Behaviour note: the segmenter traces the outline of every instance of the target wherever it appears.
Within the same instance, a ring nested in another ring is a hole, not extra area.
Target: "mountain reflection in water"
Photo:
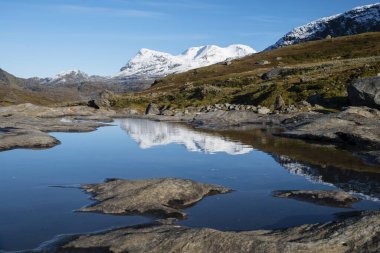
[[[211,134],[197,131],[183,125],[164,122],[158,122],[139,119],[126,119],[121,121],[121,128],[134,140],[138,143],[141,149],[147,149],[156,146],[166,145],[174,143],[183,145],[188,151],[197,152],[203,152],[209,154],[223,152],[232,155],[239,155],[246,154],[252,151],[254,149],[248,145],[244,145],[241,143],[228,140],[221,136]]]
[[[350,152],[328,147],[308,144],[302,141],[276,137],[264,131],[259,130],[243,131],[225,131],[213,132],[197,130],[182,124],[163,122],[158,122],[141,119],[125,119],[120,122],[121,128],[134,140],[138,143],[141,149],[146,149],[161,145],[166,145],[174,143],[185,146],[187,150],[195,152],[203,152],[209,154],[223,152],[232,155],[237,155],[246,154],[256,149],[269,153],[284,168],[292,174],[302,176],[315,183],[331,185],[347,192],[357,193],[366,199],[376,201],[380,201],[380,173],[375,172],[376,168],[368,167],[361,162],[359,158],[353,156]]]

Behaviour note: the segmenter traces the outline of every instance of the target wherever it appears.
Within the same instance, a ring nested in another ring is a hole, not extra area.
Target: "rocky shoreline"
[[[50,108],[25,104],[0,108],[0,151],[18,148],[48,148],[60,144],[58,140],[48,134],[48,132],[84,132],[93,131],[118,117],[135,117],[156,120],[185,122],[195,127],[209,129],[254,128],[265,129],[273,127],[283,129],[276,135],[349,148],[361,156],[365,161],[374,165],[380,165],[380,111],[361,101],[359,106],[348,107],[339,112],[328,113],[317,110],[305,110],[276,112],[272,113],[260,111],[253,108],[215,108],[201,112],[186,111],[172,115],[165,115],[161,111],[151,112],[155,105],[149,104],[145,115],[137,114],[133,110],[117,111],[110,108],[101,108],[97,109],[86,106],[75,106]],[[37,252],[322,252],[376,252],[380,250],[380,238],[379,233],[380,217],[378,212],[362,212],[356,216],[324,224],[308,225],[279,230],[242,232],[223,232],[205,228],[189,228],[167,224],[159,224],[126,228],[88,235],[76,236],[71,240],[53,248],[37,250]],[[136,184],[144,184],[132,190],[128,181],[111,180],[103,184],[83,186],[98,202],[81,210],[107,213],[126,214],[136,213],[143,214],[158,214],[165,218],[171,217],[182,218],[187,216],[181,209],[200,201],[204,197],[211,194],[228,193],[230,189],[191,182],[188,189],[184,186],[183,181],[151,180],[152,186],[145,185],[145,181]],[[340,197],[333,193],[310,192],[301,196],[303,200],[309,201],[321,198],[321,203],[330,202],[331,198],[338,197],[333,201],[346,207],[357,201],[354,197],[343,196],[343,203]],[[292,192],[288,197],[300,198],[300,192]],[[183,191],[179,197],[167,196],[173,191],[177,193]],[[125,201],[125,197],[135,197],[136,202]],[[157,187],[161,182],[166,186],[157,192]],[[114,190],[116,186],[124,190]],[[130,189],[134,194],[128,196]],[[167,186],[173,190],[167,192]]]
[[[204,253],[259,252],[268,253],[313,253],[326,252],[330,253],[367,252],[378,252],[380,248],[380,238],[379,234],[380,220],[380,212],[363,212],[349,218],[323,224],[315,224],[276,230],[263,230],[240,232],[226,232],[205,228],[191,228],[174,225],[169,225],[157,223],[124,228],[87,235],[73,236],[46,246],[32,252],[54,252],[59,253],[64,252],[68,253],[75,252],[112,252],[116,253],[127,252],[134,253],[153,252],[172,252],[191,253],[195,252]]]
[[[230,111],[218,110],[211,112],[178,115],[176,116],[131,114],[130,111],[117,111],[110,109],[96,109],[84,106],[51,108],[31,105],[32,104],[22,104],[20,105],[0,108],[0,151],[18,148],[49,148],[59,144],[58,140],[48,134],[48,132],[86,132],[93,131],[102,126],[106,126],[116,118],[139,118],[162,121],[175,122],[185,122],[196,128],[215,130],[250,128],[258,128],[262,129],[275,128],[283,129],[275,135],[291,138],[306,140],[328,145],[332,144],[338,146],[351,149],[368,163],[380,166],[380,110],[366,107],[349,107],[342,111],[328,114],[315,111],[265,115],[249,111]]]
[[[380,248],[380,237],[378,229],[380,225],[380,212],[358,212],[329,223],[304,225],[285,229],[248,231],[242,232],[222,231],[206,228],[191,228],[174,225],[176,219],[169,218],[176,212],[182,219],[185,213],[176,208],[184,208],[199,201],[205,196],[212,194],[226,193],[232,190],[220,186],[210,185],[183,179],[165,178],[166,179],[130,180],[113,179],[101,184],[87,185],[81,186],[88,192],[93,194],[98,202],[89,211],[100,211],[106,213],[126,214],[137,213],[148,215],[153,211],[167,218],[153,223],[89,234],[69,236],[53,241],[32,252],[127,252],[135,253],[152,252],[205,252],[209,253],[234,252],[328,252],[377,252]],[[355,197],[343,192],[335,191],[295,191],[274,193],[283,198],[283,194],[302,196],[320,205],[320,201],[331,203],[348,204],[358,201]],[[315,198],[309,196],[319,196]]]

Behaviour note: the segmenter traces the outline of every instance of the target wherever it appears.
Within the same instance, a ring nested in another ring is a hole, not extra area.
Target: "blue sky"
[[[63,70],[80,69],[90,74],[109,75],[115,74],[140,48],[148,48],[178,54],[189,47],[210,44],[224,46],[235,43],[247,44],[260,51],[278,40],[281,36],[295,27],[319,18],[343,12],[354,7],[379,2],[360,0],[268,0],[264,1],[252,0],[132,0],[0,0],[0,67],[11,73],[21,77],[51,76]]]

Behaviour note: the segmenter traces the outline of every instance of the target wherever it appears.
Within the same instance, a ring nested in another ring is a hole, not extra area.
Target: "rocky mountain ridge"
[[[330,37],[336,37],[359,34],[369,32],[376,32],[380,31],[380,3],[369,5],[367,5],[355,8],[344,13],[322,18],[299,27],[295,28],[280,39],[273,45],[266,49],[269,50],[300,43],[310,41],[324,39]]]
[[[146,77],[162,77],[171,74],[184,72],[196,68],[208,66],[216,63],[239,58],[256,53],[256,50],[248,46],[237,44],[235,45],[231,45],[225,48],[213,45],[210,45],[198,47],[192,47],[186,50],[182,54],[174,56],[168,53],[161,52],[148,49],[142,49],[122,68],[120,73],[116,75],[119,77],[133,76]]]

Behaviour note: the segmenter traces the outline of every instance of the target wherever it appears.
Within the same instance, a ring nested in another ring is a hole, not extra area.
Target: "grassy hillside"
[[[281,94],[287,104],[292,104],[305,100],[314,100],[326,107],[337,108],[347,105],[346,87],[354,78],[377,75],[380,71],[380,33],[367,33],[358,35],[316,41],[263,52],[234,61],[229,64],[218,64],[178,74],[171,75],[156,81],[152,87],[142,92],[131,94],[126,94],[115,102],[115,106],[120,107],[132,106],[138,109],[142,109],[150,102],[154,102],[162,106],[177,108],[183,108],[189,106],[199,106],[220,103],[250,104],[257,105],[273,106],[276,96]],[[278,69],[277,76],[265,79],[261,76],[274,68]],[[265,60],[267,64],[263,64]]]
[[[15,88],[19,87],[19,85],[22,79],[16,77],[5,71],[1,69],[0,70],[0,86],[3,86]]]
[[[0,70],[0,105],[3,106],[15,104],[26,103],[31,103],[41,105],[50,105],[56,103],[56,99],[53,98],[54,93],[49,94],[27,90],[22,87],[26,79],[19,78],[1,69]]]

